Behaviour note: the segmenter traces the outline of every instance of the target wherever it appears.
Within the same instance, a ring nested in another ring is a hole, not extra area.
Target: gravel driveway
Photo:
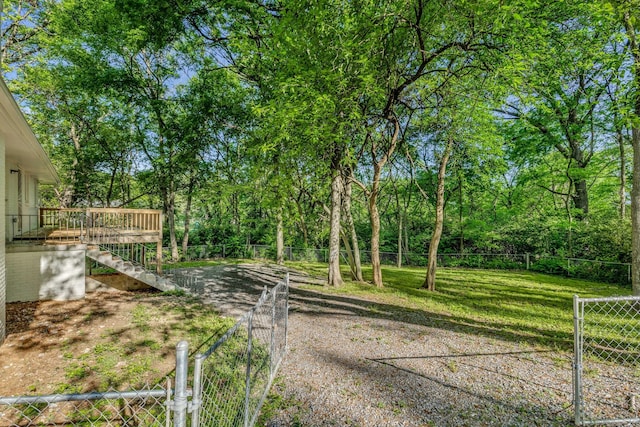
[[[571,355],[529,346],[525,343],[495,338],[479,327],[462,324],[451,318],[348,296],[324,294],[313,289],[323,281],[292,273],[291,280],[288,352],[273,390],[283,397],[283,403],[267,423],[269,427],[296,426],[573,426]],[[256,264],[195,268],[200,278],[194,290],[205,300],[218,306],[224,314],[238,317],[255,303],[264,285],[272,286],[286,274],[286,269]]]
[[[407,313],[391,307],[352,297],[324,295],[315,292],[292,288],[289,337],[290,350],[281,368],[282,384],[278,386],[282,394],[296,404],[273,421],[273,426],[299,425],[314,426],[563,426],[572,424],[573,408],[568,406],[572,396],[571,361],[567,356],[465,332],[454,322],[438,322],[437,326],[421,313]]]

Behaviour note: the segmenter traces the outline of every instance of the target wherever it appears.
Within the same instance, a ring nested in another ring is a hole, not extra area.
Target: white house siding
[[[0,215],[0,342],[1,344],[6,335],[6,283],[5,240],[5,215]],[[5,191],[5,144],[2,135],[0,135],[0,213],[5,212],[5,200],[6,196]]]
[[[82,245],[68,246],[64,245],[52,246],[27,246],[15,245],[7,248],[6,259],[7,270],[6,277],[7,282],[6,297],[6,302],[45,300],[69,300],[80,299],[85,296],[85,268],[86,246]]]

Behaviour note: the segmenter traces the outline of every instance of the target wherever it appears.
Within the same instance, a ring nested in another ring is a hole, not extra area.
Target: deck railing
[[[162,214],[160,210],[141,209],[93,208],[81,209],[75,208],[40,208],[40,228],[48,229],[47,239],[55,241],[66,241],[74,239],[83,240],[88,242],[95,241],[105,241],[116,236],[121,244],[124,236],[128,236],[129,241],[156,242],[162,240]]]
[[[92,208],[85,211],[90,225],[94,224],[101,227],[114,228],[123,231],[138,231],[159,233],[162,229],[161,218],[161,211],[148,209],[112,209],[106,208],[102,209]]]

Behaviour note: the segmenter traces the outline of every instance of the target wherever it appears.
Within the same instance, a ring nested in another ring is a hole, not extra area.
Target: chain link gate
[[[613,297],[584,299],[574,296],[574,330],[573,399],[576,425],[591,425],[640,423],[640,297]]]

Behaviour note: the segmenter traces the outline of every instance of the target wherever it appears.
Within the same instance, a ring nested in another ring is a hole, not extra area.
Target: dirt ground
[[[12,303],[7,305],[7,336],[0,349],[0,396],[98,391],[103,391],[151,383],[171,372],[175,362],[175,344],[188,334],[184,317],[194,317],[188,309],[191,303],[187,297],[167,296],[152,292],[129,292],[112,289],[87,294],[85,299],[65,302],[47,301]],[[214,321],[207,332],[216,328]]]

